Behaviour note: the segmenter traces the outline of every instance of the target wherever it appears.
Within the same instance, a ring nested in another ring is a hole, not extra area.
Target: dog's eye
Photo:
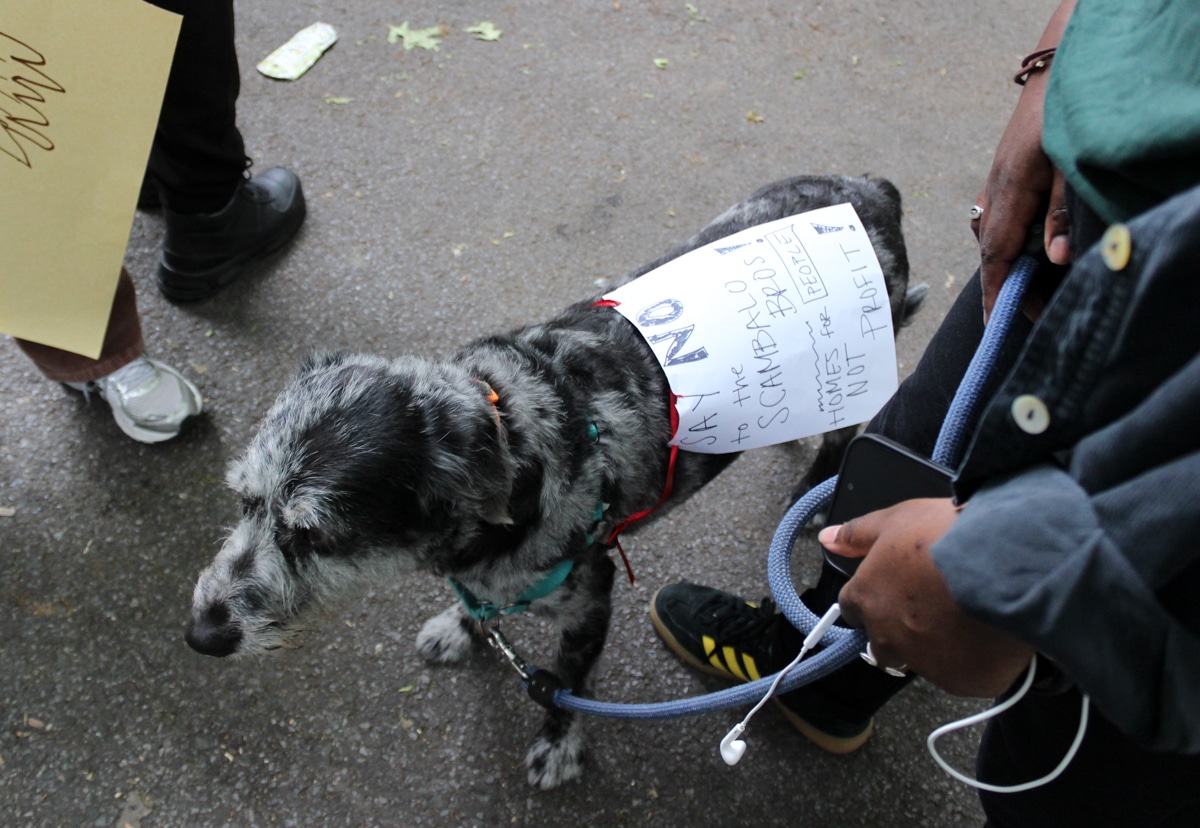
[[[312,528],[300,528],[296,529],[296,539],[301,548],[310,551],[319,553],[327,551],[330,539],[328,535],[320,529],[314,527]]]

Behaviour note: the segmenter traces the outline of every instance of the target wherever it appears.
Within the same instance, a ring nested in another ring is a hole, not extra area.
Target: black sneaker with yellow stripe
[[[680,583],[661,588],[651,600],[650,613],[656,631],[672,651],[691,666],[710,674],[743,682],[757,680],[771,673],[777,659],[772,658],[772,630],[779,618],[772,600],[768,598],[758,605],[721,591],[687,583]]]
[[[803,638],[778,611],[769,597],[757,604],[720,590],[688,583],[665,586],[651,598],[650,613],[655,630],[671,650],[686,663],[709,674],[745,682],[767,677],[787,665],[799,651]],[[873,729],[874,718],[813,684],[774,698],[787,719],[813,743],[831,753],[850,753],[866,742]]]

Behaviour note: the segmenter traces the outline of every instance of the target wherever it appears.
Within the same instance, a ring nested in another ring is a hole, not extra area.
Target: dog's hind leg
[[[611,617],[611,595],[615,566],[605,553],[597,547],[591,547],[595,554],[589,554],[579,560],[570,580],[561,589],[567,590],[561,610],[556,610],[554,620],[560,632],[554,674],[577,696],[591,696],[591,674],[604,646]],[[553,708],[548,711],[543,724],[527,754],[526,761],[529,783],[548,790],[582,774],[584,745],[583,724],[580,718],[569,711]]]

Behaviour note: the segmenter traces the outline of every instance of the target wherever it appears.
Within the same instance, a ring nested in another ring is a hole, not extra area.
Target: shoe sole
[[[843,755],[851,753],[862,747],[873,733],[874,725],[874,717],[870,720],[862,732],[851,737],[837,737],[815,727],[784,705],[780,698],[772,699],[778,708],[792,725],[813,744],[823,750],[832,754]]]
[[[262,246],[245,251],[209,270],[196,272],[181,271],[171,267],[165,259],[165,254],[158,267],[157,283],[161,293],[170,300],[176,302],[190,302],[199,301],[213,296],[237,278],[248,264],[278,252],[290,242],[298,232],[306,217],[306,209],[281,229],[280,236]]]
[[[813,726],[783,704],[779,699],[772,699],[789,722],[814,745],[827,752],[839,755],[849,754],[861,748],[873,733],[874,719],[870,720],[862,732],[849,737],[834,736]],[[656,632],[672,652],[688,665],[706,674],[741,683],[746,682],[731,673],[701,660],[688,650],[670,631],[660,619],[656,610],[658,591],[651,599],[649,608],[652,624]]]

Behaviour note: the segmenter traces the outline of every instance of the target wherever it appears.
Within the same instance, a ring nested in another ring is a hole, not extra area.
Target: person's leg
[[[1048,784],[1020,793],[979,792],[990,828],[1059,828],[1076,824],[1097,828],[1135,826],[1142,828],[1189,828],[1200,824],[1200,755],[1171,754],[1148,751],[1135,745],[1093,707],[1081,748],[1061,775]],[[989,722],[980,745],[975,778],[992,785],[1011,786],[1039,779],[1053,770],[1065,757],[1078,729],[1081,697],[1077,689],[1055,695],[1032,694]]]
[[[299,179],[287,169],[273,168],[247,181],[244,173],[250,164],[236,120],[236,105],[241,83],[234,41],[233,0],[151,0],[156,5],[184,16],[147,171],[148,180],[157,190],[165,210],[166,234],[158,274],[158,287],[170,300],[190,301],[208,298],[238,276],[245,265],[280,249],[294,236],[305,218],[306,207]]]
[[[19,339],[15,341],[48,379],[60,382],[86,382],[99,379],[130,363],[143,352],[144,346],[136,302],[136,292],[132,281],[127,272],[122,268],[101,353],[97,360],[50,346]]]
[[[232,0],[149,0],[156,6],[184,16],[147,169],[149,177],[158,185],[165,207],[178,213],[206,213],[218,211],[227,204],[240,185],[248,164],[243,139],[236,123],[236,104],[240,89],[239,66],[234,44],[234,14]]]
[[[47,378],[61,382],[77,390],[97,393],[109,404],[117,424],[125,434],[138,441],[152,443],[170,439],[178,434],[184,421],[203,410],[199,390],[172,367],[146,358],[143,354],[144,347],[133,282],[126,271],[122,268],[100,357],[95,359],[37,343],[18,339],[17,343]]]

